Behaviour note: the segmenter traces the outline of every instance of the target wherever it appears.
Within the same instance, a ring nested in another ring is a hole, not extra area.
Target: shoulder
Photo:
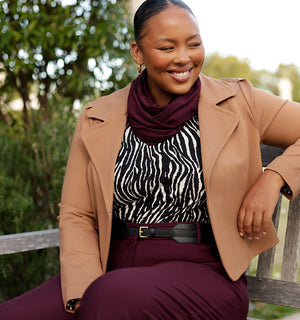
[[[201,83],[201,98],[208,100],[215,103],[218,103],[232,97],[239,98],[245,98],[246,95],[249,99],[252,96],[253,86],[248,80],[240,78],[225,78],[219,79],[213,78],[202,74],[200,75]]]
[[[226,78],[218,79],[209,77],[205,75],[201,74],[200,78],[203,91],[203,95],[210,100],[219,100],[214,97],[236,98],[239,101],[246,101],[248,105],[253,105],[255,104],[259,106],[267,104],[275,105],[282,104],[285,100],[263,89],[255,88],[248,79],[240,78]]]
[[[243,88],[247,88],[252,89],[253,87],[251,83],[246,79],[242,78],[221,78],[219,79],[210,77],[203,74],[201,74],[200,77],[202,86],[205,86],[205,89],[219,89],[223,87],[225,89],[230,89],[235,91],[239,91],[241,87]]]

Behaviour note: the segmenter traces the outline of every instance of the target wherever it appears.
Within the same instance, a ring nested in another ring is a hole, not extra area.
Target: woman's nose
[[[174,63],[181,64],[185,64],[189,62],[190,58],[188,52],[186,48],[178,48],[176,51],[176,55],[174,59]]]

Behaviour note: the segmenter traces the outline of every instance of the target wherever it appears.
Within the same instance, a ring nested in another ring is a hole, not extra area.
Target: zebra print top
[[[210,223],[206,203],[206,194],[203,181],[198,117],[194,115],[178,133],[171,138],[155,145],[150,146],[142,142],[133,132],[131,127],[127,124],[115,168],[113,214],[114,218],[136,223],[188,222],[198,221],[204,223]]]

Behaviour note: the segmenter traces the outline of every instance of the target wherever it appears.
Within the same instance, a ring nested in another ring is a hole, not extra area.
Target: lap
[[[203,264],[179,261],[170,261],[150,266],[123,268],[111,271],[94,281],[84,294],[80,307],[76,313],[76,319],[136,319],[140,320],[153,319],[222,319],[239,320],[246,319],[248,308],[248,296],[245,279],[243,277],[236,282],[232,282],[219,263]]]
[[[243,278],[236,282],[232,282],[218,263],[203,264],[188,262],[171,261],[149,266],[123,268],[111,271],[95,280],[89,287],[84,294],[80,308],[76,311],[75,319],[133,320],[162,319],[222,319],[239,320],[246,319],[248,306],[248,298],[246,284]],[[58,274],[40,286],[18,297],[0,305],[1,319],[6,320],[26,319],[35,320],[74,320],[74,315],[64,311],[60,288],[60,275]]]

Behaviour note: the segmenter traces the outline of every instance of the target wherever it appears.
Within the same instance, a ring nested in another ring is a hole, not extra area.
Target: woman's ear
[[[144,63],[143,60],[143,56],[140,46],[134,41],[133,43],[132,41],[131,48],[131,53],[133,57],[133,58],[138,65],[142,65]]]

